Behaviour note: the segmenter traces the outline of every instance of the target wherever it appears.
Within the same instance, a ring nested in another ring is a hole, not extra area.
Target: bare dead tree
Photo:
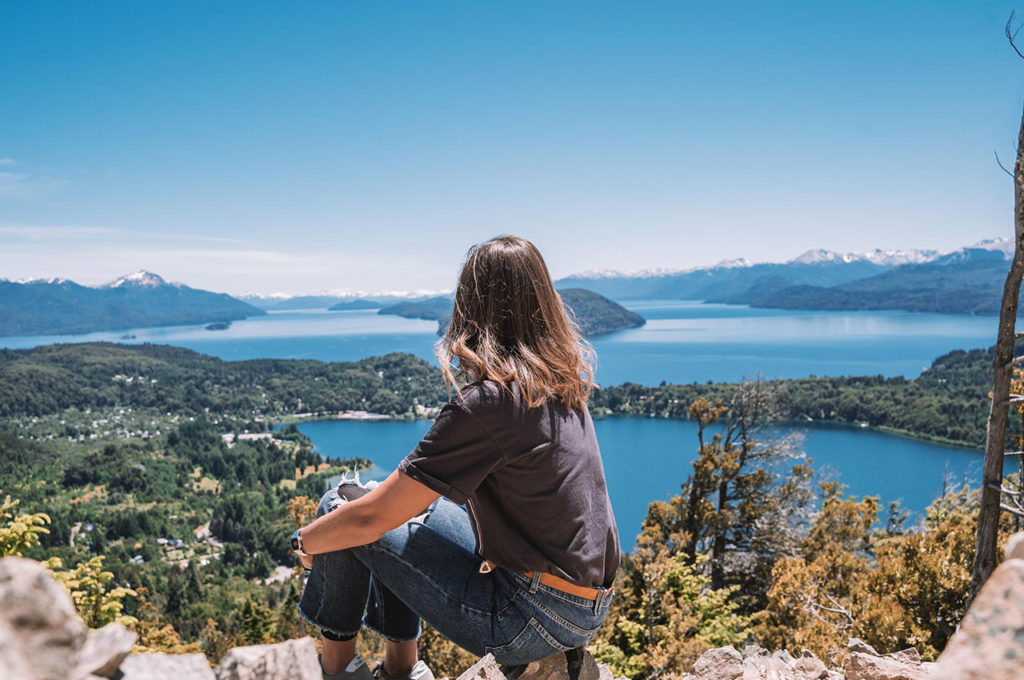
[[[1014,367],[1024,362],[1024,357],[1014,358],[1014,349],[1018,336],[1015,329],[1022,275],[1024,277],[1024,115],[1022,115],[1013,174],[1015,201],[1015,250],[1004,285],[993,369],[993,390],[986,436],[986,444],[975,559],[970,587],[969,601],[973,600],[995,567],[997,538],[1000,511],[1021,512],[1015,508],[1000,502],[1005,492],[1003,486],[1003,471],[1008,414],[1011,401],[1024,401],[1024,397],[1010,394]],[[1006,26],[1006,35],[1012,48],[1024,59],[1015,42],[1019,27],[1014,29],[1015,12],[1011,14]]]

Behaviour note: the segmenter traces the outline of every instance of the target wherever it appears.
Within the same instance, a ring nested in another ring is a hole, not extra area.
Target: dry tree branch
[[[994,151],[995,159],[999,168],[1003,170],[1009,177],[1014,178],[1013,173],[1009,170],[1002,164],[1000,158],[999,160],[998,152]],[[1024,334],[1018,334],[1018,338],[1019,337]]]
[[[1024,60],[1024,55],[1017,46],[1015,42],[1016,37],[1024,26],[1019,27],[1015,30],[1013,30],[1013,23],[1018,10],[1012,10],[1005,27],[1005,34],[1011,46],[1018,55]]]
[[[1000,509],[1004,511],[1008,512],[1014,515],[1024,518],[1024,511],[1011,507],[1005,504],[1000,504]]]
[[[1012,496],[1024,496],[1024,491],[1014,491],[997,485],[989,484],[989,488],[992,488],[999,491],[1004,494]]]

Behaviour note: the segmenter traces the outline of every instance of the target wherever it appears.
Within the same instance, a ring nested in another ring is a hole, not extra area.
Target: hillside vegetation
[[[748,300],[753,307],[813,310],[897,310],[924,312],[994,315],[998,313],[1007,265],[1002,258],[961,263],[955,266],[933,264],[909,265],[868,278],[832,287],[798,286],[785,288],[763,295],[750,296]]]
[[[71,345],[51,345],[28,350],[0,350],[0,417],[39,416],[75,409],[136,408],[188,416],[214,414],[246,419],[312,412],[327,413],[348,410],[362,410],[391,415],[415,414],[415,403],[436,407],[448,399],[437,368],[411,355],[397,353],[353,362],[324,363],[319,361],[263,359],[229,362],[182,348],[144,344],[84,343]]]
[[[256,418],[281,418],[299,413],[329,414],[353,409],[401,417],[423,417],[423,409],[439,408],[449,397],[437,367],[416,357],[398,353],[351,362],[328,363],[311,360],[256,360],[229,362],[177,347],[104,343],[47,346],[29,350],[0,350],[0,417],[23,425],[28,436],[36,427],[25,419],[64,420],[63,430],[79,433],[86,409],[99,412],[130,408],[137,417],[140,412],[226,418],[247,423]],[[956,350],[938,358],[918,377],[816,377],[779,381],[781,418],[792,420],[815,420],[868,425],[929,439],[977,447],[983,446],[992,350]],[[595,417],[612,415],[687,418],[690,402],[713,394],[729,397],[736,385],[707,383],[649,386],[627,383],[595,390],[590,401]]]
[[[307,522],[330,476],[370,464],[360,459],[324,460],[293,426],[269,430],[273,420],[293,414],[378,403],[408,417],[447,399],[437,368],[405,354],[341,364],[301,361],[226,362],[170,347],[82,344],[0,353],[0,390],[6,410],[0,421],[0,489],[22,503],[0,518],[0,534],[33,518],[48,531],[11,548],[39,560],[54,558],[87,570],[107,569],[107,596],[118,599],[147,649],[204,652],[215,661],[229,646],[287,639],[304,631],[294,609],[300,592],[286,538],[294,526]],[[922,525],[909,528],[898,505],[881,508],[876,497],[848,498],[839,485],[820,480],[787,440],[766,438],[764,427],[790,416],[860,418],[891,411],[918,414],[905,425],[975,439],[969,420],[980,408],[990,351],[950,352],[915,381],[856,378],[708,385],[607,388],[594,393],[594,413],[678,416],[698,421],[692,469],[674,498],[652,503],[642,527],[619,527],[623,537],[640,532],[635,551],[624,558],[609,619],[592,646],[596,656],[622,675],[638,680],[686,668],[704,649],[749,640],[798,653],[803,647],[834,663],[847,637],[855,634],[885,652],[914,645],[928,658],[941,650],[963,613],[972,552],[976,493],[960,488],[931,506]],[[428,632],[429,658],[440,674],[464,668],[466,658]],[[927,429],[929,418],[945,424]]]
[[[778,381],[780,417],[786,420],[815,420],[867,425],[923,438],[981,448],[984,444],[992,364],[994,349],[956,350],[939,357],[918,377],[912,380],[901,377],[866,376],[858,377],[815,377]],[[596,413],[677,418],[687,418],[690,403],[696,399],[713,395],[728,397],[737,389],[733,384],[696,383],[677,385],[664,384],[653,387],[627,383],[595,391],[590,405]]]

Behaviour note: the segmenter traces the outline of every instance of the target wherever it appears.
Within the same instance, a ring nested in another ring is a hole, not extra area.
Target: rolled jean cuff
[[[310,625],[319,629],[319,630],[328,632],[332,635],[342,638],[352,639],[358,635],[359,630],[353,631],[343,631],[326,626],[321,623],[304,611],[300,604],[298,611],[301,618]]]
[[[393,636],[385,634],[380,628],[364,620],[364,627],[369,630],[383,637],[389,641],[399,643],[409,642],[418,640],[422,633],[422,628],[418,629],[415,635],[411,637]]]

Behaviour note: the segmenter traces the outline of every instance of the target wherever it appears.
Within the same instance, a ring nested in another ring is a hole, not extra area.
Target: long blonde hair
[[[447,331],[435,347],[445,380],[456,391],[471,382],[487,379],[496,381],[511,392],[511,384],[515,383],[528,406],[538,406],[550,397],[558,397],[570,410],[583,408],[594,385],[593,352],[566,311],[554,287],[543,257],[532,243],[517,236],[500,236],[471,248],[459,276],[452,315]]]

